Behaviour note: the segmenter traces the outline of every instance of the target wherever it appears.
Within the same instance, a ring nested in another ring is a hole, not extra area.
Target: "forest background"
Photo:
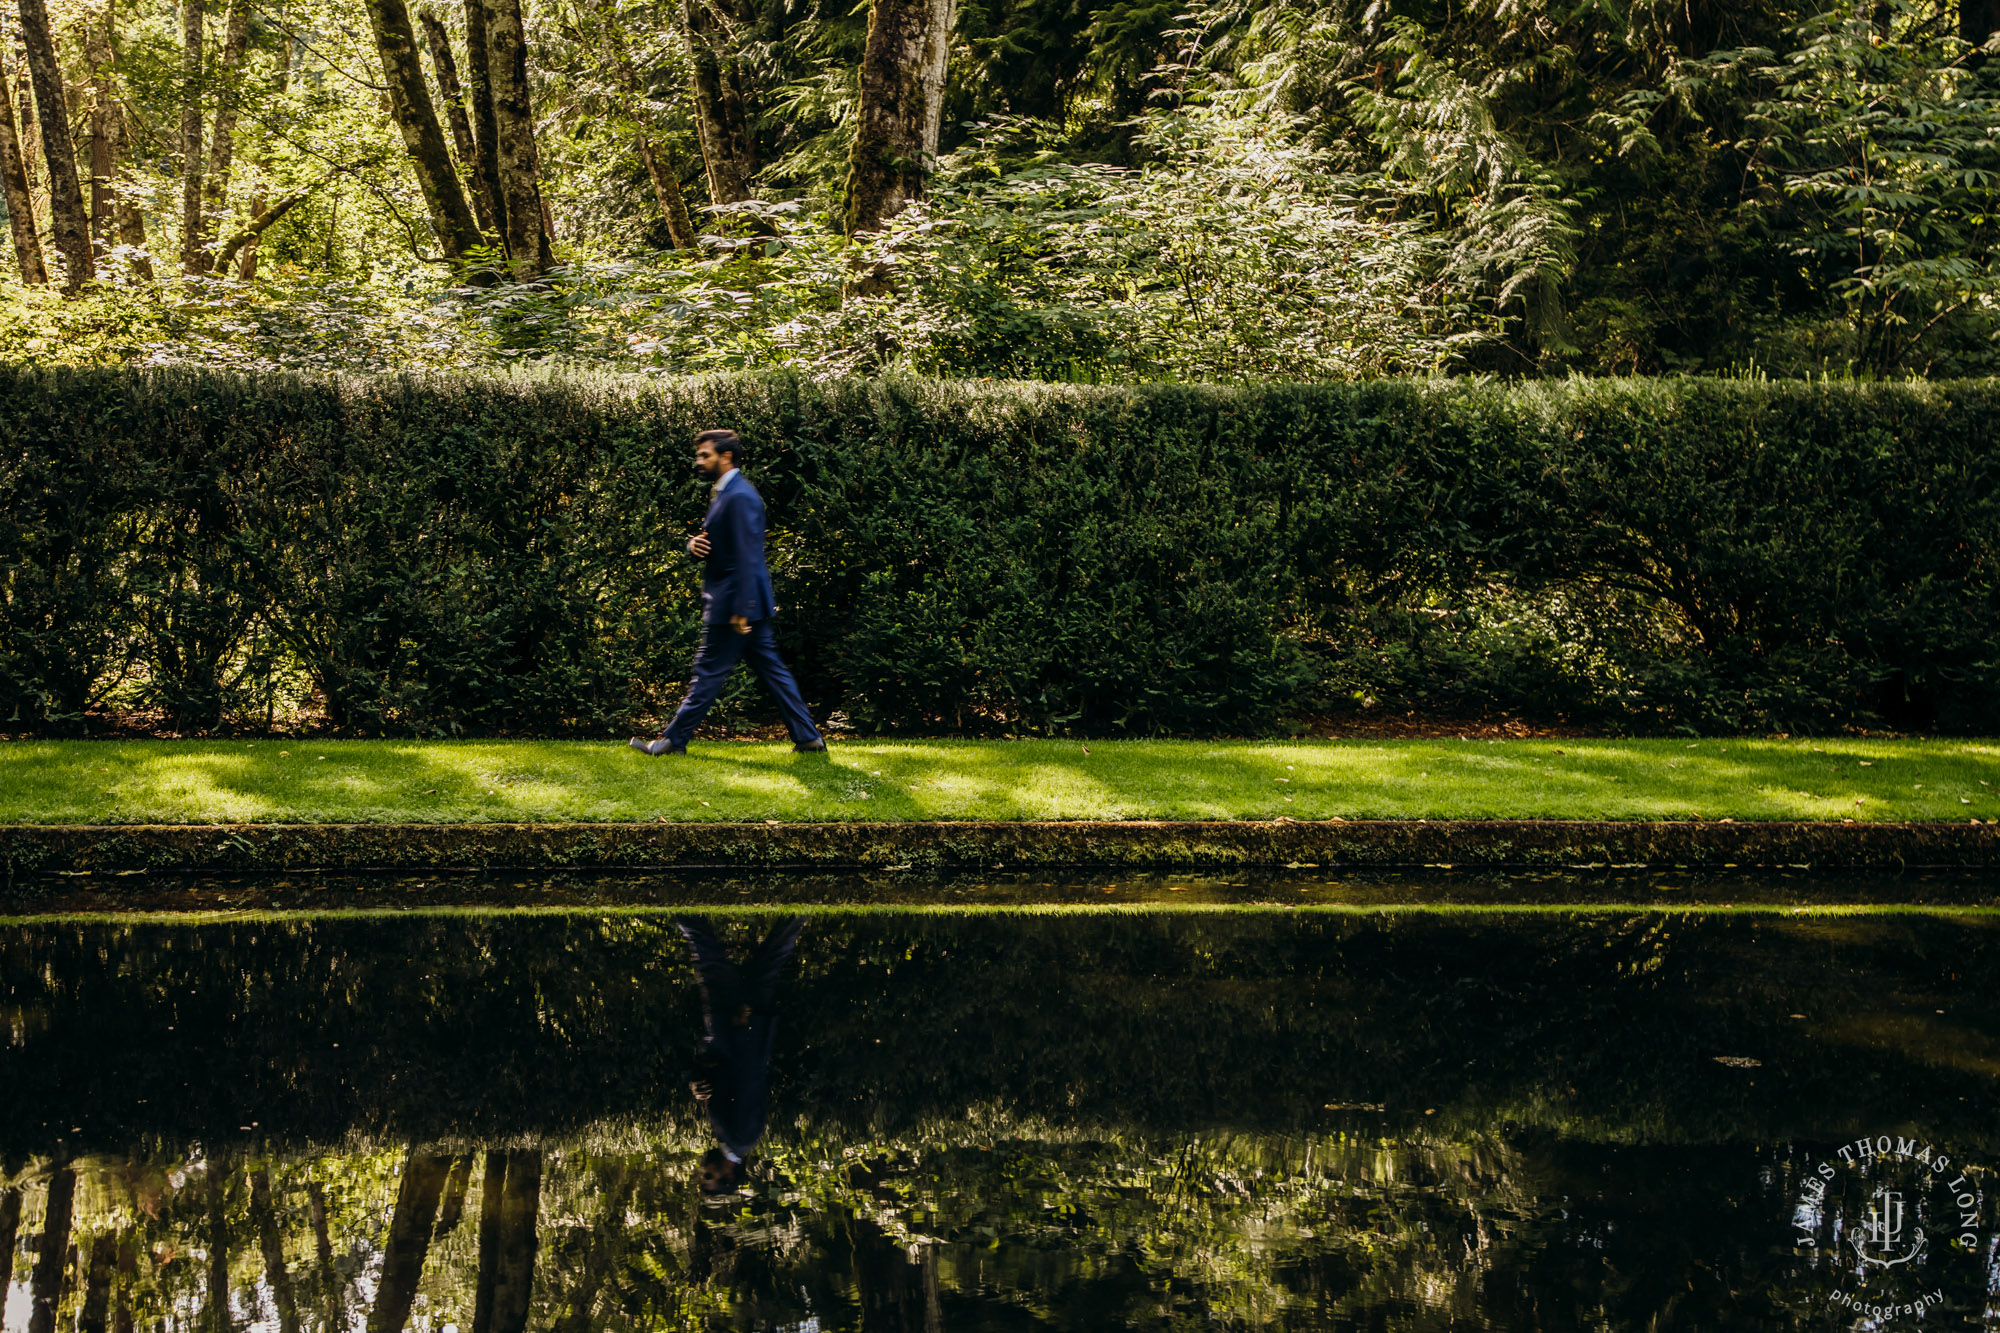
[[[2000,2],[1710,0],[1018,0],[437,0],[19,0],[0,24],[0,160],[15,260],[0,291],[0,359],[364,371],[540,362],[671,373],[758,368],[1078,380],[1320,380],[1402,373],[1978,376],[1995,370],[2000,98],[1987,50]]]

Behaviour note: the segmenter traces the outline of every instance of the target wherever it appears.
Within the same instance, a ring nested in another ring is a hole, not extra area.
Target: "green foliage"
[[[1993,386],[1874,387],[1661,380],[1523,388],[1402,381],[1269,388],[980,386],[915,380],[402,378],[336,380],[174,372],[9,370],[4,377],[0,712],[14,729],[75,727],[105,703],[152,704],[194,729],[302,708],[301,681],[334,727],[409,731],[618,729],[671,703],[692,647],[694,567],[680,552],[703,507],[683,461],[692,431],[723,421],[744,432],[773,515],[772,554],[786,636],[814,699],[864,727],[1213,732],[1266,726],[1281,710],[1378,701],[1562,711],[1641,728],[1796,728],[1858,723],[1990,730],[2000,681]]]

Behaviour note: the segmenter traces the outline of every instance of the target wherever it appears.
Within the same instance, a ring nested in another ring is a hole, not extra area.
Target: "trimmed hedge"
[[[346,730],[616,732],[673,706],[694,647],[697,567],[681,551],[706,502],[687,465],[694,430],[727,423],[750,441],[749,472],[768,497],[783,636],[815,704],[869,728],[1222,731],[1264,728],[1289,712],[1371,700],[1400,706],[1517,708],[1640,728],[1808,728],[1860,723],[1977,732],[1999,724],[2000,385],[1988,381],[1881,386],[1667,380],[1534,385],[1393,381],[1313,386],[1105,388],[754,376],[685,380],[507,377],[334,379],[171,371],[0,368],[0,729],[76,731],[107,706],[159,708],[181,730],[251,725],[313,693],[329,724]]]

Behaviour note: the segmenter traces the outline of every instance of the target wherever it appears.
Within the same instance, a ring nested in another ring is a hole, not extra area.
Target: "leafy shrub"
[[[768,497],[783,636],[814,702],[866,728],[1147,732],[1257,730],[1283,711],[1364,703],[1558,713],[1639,729],[1890,726],[1982,731],[2000,723],[1999,512],[1993,432],[2000,389],[1988,381],[1901,386],[1604,380],[1529,387],[1399,380],[1246,388],[808,379],[781,374],[691,379],[484,377],[320,378],[170,370],[12,368],[0,371],[0,718],[13,731],[76,729],[104,707],[154,707],[184,731],[253,723],[310,692],[330,726],[420,733],[616,731],[673,706],[694,644],[696,567],[681,551],[705,504],[685,462],[695,429],[729,423],[750,441],[749,471]]]

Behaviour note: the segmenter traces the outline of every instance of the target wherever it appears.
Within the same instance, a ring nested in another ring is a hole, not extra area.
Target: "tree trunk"
[[[183,210],[182,265],[184,274],[197,275],[207,271],[207,261],[202,203],[203,132],[202,99],[204,0],[181,0],[183,39],[181,111],[182,195]]]
[[[107,3],[100,22],[93,17],[83,23],[84,52],[92,72],[89,128],[91,188],[89,206],[90,231],[95,259],[100,263],[115,243],[115,179],[120,138],[113,82],[113,52],[110,39],[113,10]]]
[[[614,63],[631,102],[631,114],[635,127],[635,145],[645,166],[666,224],[672,245],[679,250],[694,250],[698,248],[696,228],[686,205],[678,174],[662,147],[654,143],[648,121],[641,109],[643,89],[629,55],[614,7],[607,6],[606,33]]]
[[[527,1328],[538,1245],[537,1229],[543,1157],[540,1149],[516,1149],[508,1153],[501,1220],[498,1273],[492,1296],[492,1333],[522,1333]]]
[[[494,105],[488,30],[483,0],[465,0],[463,7],[466,31],[469,86],[477,188],[484,194],[492,222],[491,233],[497,242],[506,232],[505,203],[500,192],[497,115]]]
[[[432,7],[425,3],[417,16],[424,27],[440,92],[443,97],[457,163],[462,175],[470,174],[470,197],[479,230],[490,237],[496,231],[490,194],[477,169],[477,154],[456,64],[445,25]]]
[[[369,0],[367,4],[394,116],[424,194],[435,234],[448,259],[456,260],[481,243],[478,229],[455,172],[418,59],[415,40],[405,0]]]
[[[1995,32],[2000,30],[2000,0],[1961,0],[1959,11],[1960,36],[1963,40],[1976,47],[1983,47]]]
[[[15,102],[4,60],[5,43],[0,41],[0,189],[3,189],[13,245],[22,279],[27,284],[46,284],[48,280],[38,231],[27,169],[15,120]]]
[[[707,174],[711,204],[732,204],[749,198],[749,184],[755,165],[746,152],[750,139],[744,117],[740,78],[734,77],[715,47],[713,36],[719,26],[704,0],[682,0],[682,25],[690,56],[694,116]]]
[[[694,251],[699,249],[698,234],[685,200],[678,174],[663,161],[663,152],[655,146],[646,132],[642,129],[636,137],[637,146],[663,214],[671,243],[676,250]]]
[[[436,1230],[436,1237],[441,1238],[456,1229],[461,1219],[475,1154],[465,1153],[454,1158],[445,1188]]]
[[[230,1307],[229,1240],[224,1189],[230,1168],[228,1158],[217,1154],[208,1164],[206,1177],[207,1233],[204,1237],[209,1268],[207,1322],[213,1333],[233,1333],[233,1319]]]
[[[15,1187],[0,1188],[0,1293],[11,1288],[15,1245],[18,1238],[22,1202],[20,1190]]]
[[[527,78],[525,30],[519,0],[478,0],[485,10],[488,50],[488,72],[497,131],[498,192],[504,224],[502,238],[509,264],[517,279],[533,278],[548,266],[549,253],[539,188],[530,91]]]
[[[87,214],[79,182],[70,131],[66,95],[44,0],[20,0],[19,8],[28,63],[41,123],[44,158],[49,169],[52,240],[65,263],[64,290],[74,292],[94,275]]]
[[[860,73],[860,100],[847,184],[846,230],[849,235],[875,230],[921,192],[924,177],[934,164],[938,144],[946,65],[954,8],[952,0],[873,0]]]
[[[336,1267],[330,1242],[327,1211],[323,1186],[316,1181],[308,1185],[309,1214],[314,1236],[316,1263],[325,1310],[325,1326],[337,1333],[345,1333],[347,1326],[345,1287]]]
[[[63,1294],[69,1250],[76,1178],[74,1170],[65,1165],[53,1171],[49,1184],[42,1233],[30,1286],[31,1298],[28,1333],[53,1333],[57,1311]]]
[[[250,253],[261,234],[346,168],[339,168],[310,185],[297,190],[265,208],[224,241],[217,250],[217,271],[225,271],[240,253]],[[246,261],[245,279],[254,275],[254,262]]]
[[[300,1328],[295,1297],[284,1254],[282,1234],[279,1227],[266,1169],[258,1166],[249,1173],[251,1220],[256,1229],[265,1269],[267,1283],[271,1289],[281,1333],[297,1333]]]
[[[495,1295],[499,1275],[506,1172],[508,1153],[502,1149],[487,1149],[482,1180],[481,1211],[478,1238],[478,1259],[471,1333],[492,1333]]]
[[[377,1295],[367,1323],[368,1333],[400,1333],[409,1320],[430,1242],[439,1200],[451,1163],[450,1156],[412,1149],[405,1161],[389,1231]]]
[[[84,1294],[78,1313],[76,1327],[77,1333],[108,1333],[108,1318],[117,1244],[116,1236],[106,1231],[94,1237],[88,1249],[85,1267]]]
[[[231,0],[226,16],[223,45],[217,61],[216,103],[207,176],[204,189],[209,217],[222,218],[228,216],[227,195],[232,167],[234,132],[240,98],[240,72],[248,35],[250,5],[244,0]]]
[[[257,272],[259,238],[263,229],[259,228],[253,232],[242,248],[239,273],[240,279],[246,283],[254,281]],[[267,210],[268,201],[264,191],[264,184],[269,178],[271,164],[268,147],[260,163],[258,191],[253,195],[250,210],[253,222]],[[293,50],[293,40],[288,34],[283,43],[281,65],[278,76],[277,91],[281,97],[288,89]]]
[[[112,1333],[134,1333],[133,1291],[137,1274],[137,1244],[129,1229],[120,1241],[117,1260],[117,1294],[112,1317]]]
[[[528,1319],[538,1241],[537,1230],[542,1162],[541,1149],[488,1150],[482,1186],[478,1273],[471,1333],[523,1333]]]

